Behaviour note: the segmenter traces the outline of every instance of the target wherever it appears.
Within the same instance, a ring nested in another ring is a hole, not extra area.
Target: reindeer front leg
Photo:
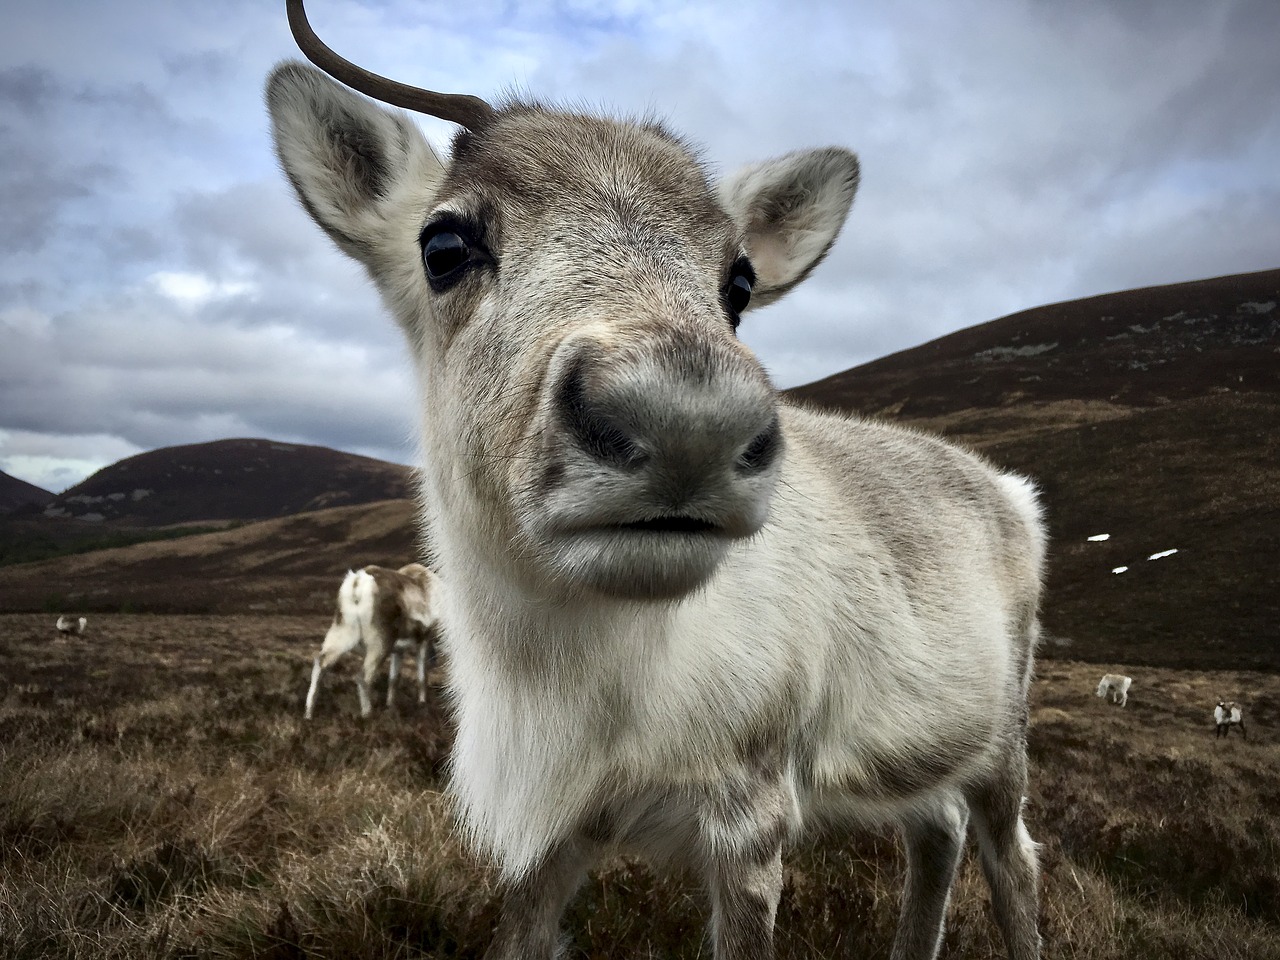
[[[774,956],[773,931],[782,885],[781,857],[784,840],[799,825],[799,806],[794,787],[784,773],[780,752],[768,752],[749,759],[740,770],[706,792],[698,811],[699,827],[705,850],[705,870],[712,907],[711,933],[715,960],[768,960]]]
[[[394,708],[395,690],[402,663],[402,655],[397,648],[393,647],[389,657],[389,665],[386,698],[386,706],[388,710]]]
[[[580,836],[562,843],[525,877],[507,887],[495,935],[484,960],[552,960],[562,955],[566,945],[560,933],[560,919],[569,901],[584,879],[599,855],[599,845]]]
[[[427,662],[430,649],[429,640],[420,640],[417,647],[416,669],[419,693],[418,692],[418,703],[427,703]]]

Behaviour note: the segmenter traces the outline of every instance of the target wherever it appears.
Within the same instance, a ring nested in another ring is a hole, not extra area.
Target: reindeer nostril
[[[646,455],[618,422],[594,407],[587,393],[585,376],[582,363],[573,366],[562,382],[558,398],[560,410],[566,426],[580,448],[597,460],[615,468],[628,469],[639,467],[648,459]]]
[[[737,463],[741,470],[753,472],[762,471],[772,464],[781,448],[781,428],[776,416],[768,428],[756,436],[738,458]]]

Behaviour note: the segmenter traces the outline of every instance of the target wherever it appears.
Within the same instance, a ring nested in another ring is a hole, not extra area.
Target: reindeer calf
[[[1123,675],[1108,673],[1101,678],[1096,691],[1096,696],[1107,698],[1109,702],[1118,704],[1123,708],[1127,703],[1127,694],[1133,679]]]
[[[1220,700],[1217,704],[1213,713],[1215,725],[1215,739],[1229,736],[1230,729],[1234,726],[1238,726],[1243,737],[1247,740],[1247,732],[1243,717],[1243,709],[1238,702]]]
[[[434,644],[438,619],[439,579],[423,565],[412,563],[396,571],[371,565],[347,574],[339,589],[333,622],[314,661],[311,683],[306,700],[305,718],[311,720],[321,677],[324,671],[345,654],[359,647],[364,649],[364,663],[356,678],[362,718],[371,714],[370,687],[383,662],[390,660],[386,706],[392,707],[403,651],[416,650],[419,703],[426,700],[426,671],[435,658]]]

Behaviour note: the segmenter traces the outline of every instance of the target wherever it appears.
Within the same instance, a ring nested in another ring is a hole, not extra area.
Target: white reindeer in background
[[[1108,702],[1124,707],[1127,703],[1127,694],[1132,682],[1132,678],[1123,675],[1107,673],[1101,678],[1096,691],[1096,697],[1106,698]]]
[[[1213,711],[1215,726],[1215,739],[1222,737],[1228,737],[1232,726],[1238,726],[1243,737],[1247,740],[1247,731],[1245,726],[1242,706],[1237,702],[1220,700]]]
[[[420,384],[425,518],[447,590],[449,685],[458,728],[450,781],[468,837],[500,863],[507,893],[490,958],[550,958],[560,950],[559,917],[588,870],[611,851],[629,850],[701,871],[711,895],[713,951],[718,959],[770,957],[785,845],[805,825],[895,822],[906,840],[907,880],[893,958],[934,958],[968,823],[972,822],[1009,956],[1021,960],[1039,956],[1037,850],[1023,825],[1028,684],[1036,638],[1045,538],[1033,485],[937,438],[885,424],[805,410],[782,399],[735,330],[745,308],[779,299],[821,262],[846,217],[860,175],[854,155],[837,148],[800,152],[748,168],[715,185],[683,141],[657,126],[422,91],[379,78],[339,58],[314,37],[296,0],[289,0],[291,26],[306,54],[351,87],[462,125],[444,163],[405,115],[380,108],[297,62],[277,66],[266,87],[278,155],[305,208],[338,246],[365,266],[410,345]]]
[[[321,676],[339,658],[357,648],[363,648],[364,660],[356,678],[362,717],[368,717],[372,709],[370,689],[378,671],[384,662],[390,662],[386,702],[388,708],[392,707],[403,651],[415,650],[420,702],[425,702],[427,695],[426,671],[434,661],[441,592],[440,580],[424,566],[412,562],[396,571],[371,565],[347,574],[339,588],[333,621],[314,661],[310,686],[306,698],[305,719],[312,719]]]
[[[55,629],[60,633],[77,635],[83,634],[87,625],[87,618],[82,616],[77,619],[70,618],[64,615],[60,615],[55,624]]]

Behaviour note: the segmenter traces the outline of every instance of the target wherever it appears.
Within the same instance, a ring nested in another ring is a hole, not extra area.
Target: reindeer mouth
[[[631,532],[678,534],[689,535],[722,533],[719,527],[711,522],[694,516],[664,516],[618,524],[615,529]]]

